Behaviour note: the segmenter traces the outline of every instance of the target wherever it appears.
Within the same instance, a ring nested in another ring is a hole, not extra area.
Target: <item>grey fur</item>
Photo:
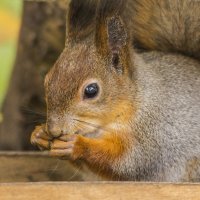
[[[121,177],[126,180],[153,181],[192,181],[187,179],[189,173],[196,173],[193,181],[200,181],[200,165],[188,170],[187,164],[194,159],[200,159],[200,91],[200,64],[196,61],[180,55],[166,54],[155,52],[149,52],[134,56],[135,70],[133,81],[137,83],[137,95],[136,99],[140,106],[131,124],[133,132],[133,138],[136,138],[136,143],[124,159],[119,162],[116,166],[116,170],[121,169]]]

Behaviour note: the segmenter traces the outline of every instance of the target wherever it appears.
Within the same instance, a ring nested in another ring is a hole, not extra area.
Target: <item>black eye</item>
[[[98,87],[97,83],[91,83],[93,84],[89,84],[85,89],[84,94],[84,98],[90,98],[88,99],[94,98],[98,95],[99,89],[99,85]]]

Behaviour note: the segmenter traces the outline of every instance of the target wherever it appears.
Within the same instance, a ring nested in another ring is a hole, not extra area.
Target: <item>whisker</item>
[[[31,110],[30,108],[24,107],[20,107],[20,110],[26,114],[34,115],[43,116],[41,117],[46,117],[46,113],[38,112],[40,111]]]
[[[43,120],[39,120],[35,121],[28,121],[27,120],[26,125],[37,125],[44,124],[46,122]]]
[[[74,176],[75,178],[80,171],[81,171],[81,167],[78,168],[78,166],[75,171],[72,175],[68,180],[68,181],[72,181],[74,178]]]
[[[29,108],[21,106],[20,109],[22,113],[24,118],[26,118],[26,125],[30,126],[40,124],[42,124],[46,122],[46,114],[38,111],[32,110]]]
[[[72,119],[82,123],[84,123],[90,126],[97,128],[99,128],[99,126],[93,124],[88,122],[77,119]]]
[[[92,123],[81,120],[77,119],[74,118],[73,120],[83,123],[87,125],[98,129],[103,130],[108,132],[109,130],[105,128],[103,128],[94,124],[92,124]]]
[[[80,129],[84,129],[86,126],[83,124],[75,124],[75,126],[74,124],[75,128]]]
[[[49,176],[52,177],[52,176],[57,170],[59,166],[60,162],[60,160],[58,160],[56,164],[53,168],[48,170],[50,172]]]

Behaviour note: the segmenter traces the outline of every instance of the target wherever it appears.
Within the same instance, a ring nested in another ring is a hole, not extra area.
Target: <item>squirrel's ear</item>
[[[98,25],[96,35],[96,42],[97,48],[100,54],[109,62],[108,64],[113,67],[120,73],[124,73],[129,72],[130,58],[129,47],[130,43],[127,29],[123,22],[121,18],[117,15],[118,16],[114,16],[106,18],[103,22],[101,21]]]
[[[69,5],[67,17],[67,38],[69,38],[73,40],[78,40],[82,39],[86,37],[94,30],[95,30],[96,18],[96,11],[98,3],[98,1],[94,0],[82,0],[84,1],[78,0],[72,0]]]

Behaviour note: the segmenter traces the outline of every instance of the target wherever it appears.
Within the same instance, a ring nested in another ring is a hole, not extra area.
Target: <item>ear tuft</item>
[[[68,37],[70,37],[72,39],[81,39],[87,37],[91,32],[95,30],[96,18],[96,12],[98,5],[98,1],[96,0],[72,0],[70,3],[69,7],[68,16],[68,26],[67,24],[68,32]]]

